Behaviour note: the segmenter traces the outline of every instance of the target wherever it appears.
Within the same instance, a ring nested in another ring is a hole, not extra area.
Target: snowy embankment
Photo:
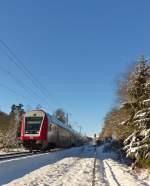
[[[23,157],[12,160],[8,160],[0,162],[0,185],[6,184],[7,183],[13,180],[21,177],[31,172],[44,166],[52,164],[69,156],[69,157],[78,155],[78,154],[81,150],[84,147],[81,147],[77,148],[73,148],[65,150],[50,153],[38,154],[33,156]]]
[[[36,157],[24,158],[20,158],[17,160],[12,160],[0,163],[0,177],[0,185],[8,183],[7,186],[11,186],[36,185],[43,185],[58,186],[62,185],[67,186],[89,186],[93,185],[102,186],[133,186],[150,185],[148,178],[144,180],[138,178],[137,175],[132,172],[130,168],[123,164],[119,164],[116,160],[117,158],[116,154],[104,150],[105,145],[98,147],[95,151],[95,147],[91,146],[86,146],[77,148],[73,148],[49,154],[37,155]]]
[[[16,147],[15,149],[11,149],[3,150],[5,149],[1,150],[0,151],[0,155],[4,155],[7,154],[5,155],[10,154],[23,152],[27,152],[29,151],[22,148],[18,148],[18,150]]]

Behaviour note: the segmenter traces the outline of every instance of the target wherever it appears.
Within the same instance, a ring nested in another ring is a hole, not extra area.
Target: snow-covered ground
[[[0,151],[0,155],[9,154],[20,152],[25,152],[29,151],[22,148],[14,148],[12,149],[7,149],[3,150],[5,149],[1,150]]]
[[[128,165],[120,164],[116,161],[116,154],[104,151],[104,146],[97,147],[96,152],[94,147],[90,145],[81,147],[69,149],[57,152],[49,153],[44,154],[26,158],[26,157],[13,160],[8,160],[0,163],[0,185],[14,186],[32,185],[49,186],[92,186],[92,184],[95,186],[133,186],[150,185],[150,178],[144,178],[143,180],[134,173],[133,172],[130,167],[126,167]],[[96,161],[94,160],[96,156]]]

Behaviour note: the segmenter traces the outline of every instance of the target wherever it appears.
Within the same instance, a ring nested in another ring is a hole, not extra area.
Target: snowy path
[[[20,186],[27,185],[54,186],[134,186],[149,185],[144,182],[140,180],[133,174],[131,174],[130,169],[126,166],[118,163],[114,160],[109,157],[114,156],[109,153],[103,153],[103,147],[98,147],[96,151],[94,147],[90,146],[85,146],[83,147],[70,149],[48,155],[49,157],[49,162],[46,163],[50,165],[47,165],[40,168],[31,172],[26,170],[26,175],[23,177],[15,180],[6,185],[11,186],[15,186],[13,185]],[[45,158],[43,154],[43,159]],[[0,174],[1,177],[1,171]],[[94,167],[95,164],[95,169]],[[5,182],[6,183],[9,181]]]

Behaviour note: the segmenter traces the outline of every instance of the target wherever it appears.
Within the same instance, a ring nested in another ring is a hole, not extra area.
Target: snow
[[[34,156],[23,157],[11,160],[8,160],[0,162],[0,185],[7,183],[13,180],[21,177],[33,171],[46,165],[48,165],[60,160],[68,156],[74,156],[78,154],[82,148],[81,147],[79,148],[73,148],[65,150],[55,152],[40,154],[38,154]]]
[[[144,112],[149,113],[150,109],[150,108],[144,108],[144,109],[137,111],[135,115],[139,114]]]
[[[119,124],[120,125],[124,125],[128,123],[129,119],[128,119],[124,121]]]
[[[48,153],[41,155],[36,155],[36,157],[20,158],[13,160],[5,161],[0,163],[0,185],[15,186],[27,186],[32,185],[49,186],[47,185],[54,186],[91,186],[93,181],[95,186],[105,186],[109,185],[114,186],[133,186],[150,185],[150,181],[148,177],[140,174],[141,177],[137,177],[137,174],[132,171],[131,168],[126,165],[117,162],[118,156],[115,152],[109,152],[110,144],[106,144],[95,148],[95,146],[89,145],[81,147],[72,148],[58,152]],[[95,172],[95,176],[93,178],[93,171]],[[94,162],[95,164],[95,170],[94,167]]]
[[[7,154],[9,155],[10,154],[23,152],[27,152],[29,151],[22,148],[14,148],[12,149],[6,149],[0,150],[0,155],[4,155]]]
[[[150,120],[150,118],[142,118],[144,119],[140,119],[133,122],[136,123],[138,123],[147,122],[145,121],[149,122]]]
[[[148,112],[145,112],[137,114],[133,117],[135,118],[133,119],[145,116],[147,113]]]
[[[112,160],[110,159],[106,160],[104,160],[104,165],[106,172],[107,177],[110,177],[111,179],[111,185],[115,186],[122,185],[128,186],[129,185],[135,186],[140,185],[138,186],[143,185],[145,184],[140,180],[134,178],[136,177],[133,176],[127,171],[128,169],[118,164]]]
[[[150,169],[139,169],[138,171],[138,175],[141,180],[147,180],[147,183],[150,183],[150,175],[149,177],[150,173]]]
[[[150,99],[147,99],[143,101],[143,103],[150,102]]]

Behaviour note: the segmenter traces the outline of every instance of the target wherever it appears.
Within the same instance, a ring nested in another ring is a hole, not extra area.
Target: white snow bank
[[[69,157],[78,155],[78,154],[82,149],[84,147],[80,147],[76,148],[73,148],[65,150],[55,152],[40,154],[39,156],[38,154],[34,156],[24,157],[18,158],[13,160],[9,160],[0,162],[0,185],[6,184],[7,183],[13,180],[21,177],[29,173],[46,165],[54,163],[64,158],[69,156]]]
[[[15,180],[7,184],[7,186],[29,186],[33,185],[38,186],[91,186],[93,180],[94,182],[96,186],[108,186],[106,185],[115,186],[142,186],[150,185],[148,178],[140,178],[127,166],[123,164],[119,164],[115,159],[117,159],[117,155],[113,152],[106,151],[108,147],[109,149],[110,144],[106,144],[101,146],[97,148],[96,153],[95,152],[95,147],[91,146],[86,146],[83,148],[73,148],[68,150],[62,151],[64,152],[53,153],[53,155],[49,155],[49,160],[50,164],[33,171],[27,174],[23,177]],[[95,162],[95,175],[94,180],[93,178],[94,162]],[[64,157],[62,159],[57,157]],[[44,154],[43,156],[44,160],[45,158]],[[95,156],[96,158],[96,163],[95,160]],[[55,153],[55,157],[53,156]]]
[[[132,173],[128,167],[124,165],[124,166],[115,162],[115,161],[111,159],[106,159],[108,160],[104,160],[104,165],[107,177],[109,177],[110,181],[110,185],[117,186],[119,185],[124,186],[140,186],[145,185],[146,182],[142,180],[139,179],[136,175]]]
[[[150,102],[150,99],[147,99],[142,102],[145,103]]]
[[[16,148],[14,149],[10,149],[6,150],[2,149],[4,150],[0,150],[0,155],[9,154],[21,152],[27,152],[29,151],[22,148],[17,148],[19,149]]]

